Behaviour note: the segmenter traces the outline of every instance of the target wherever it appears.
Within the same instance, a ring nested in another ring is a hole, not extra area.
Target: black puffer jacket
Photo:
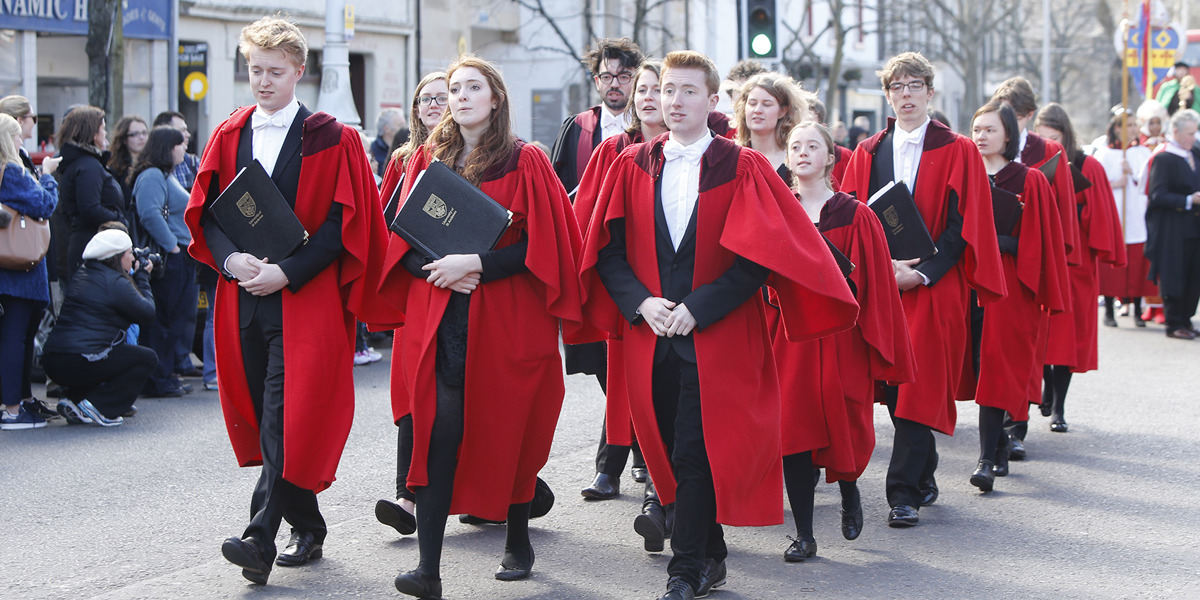
[[[125,197],[118,182],[104,165],[108,158],[107,153],[100,154],[93,148],[87,148],[68,143],[61,150],[62,162],[59,168],[59,178],[60,186],[58,211],[65,216],[70,227],[70,237],[66,262],[68,274],[73,273],[82,261],[82,252],[87,243],[96,233],[99,226],[107,221],[119,221],[130,227]]]
[[[115,345],[124,341],[126,330],[131,323],[146,324],[155,318],[155,307],[147,272],[141,269],[136,270],[132,283],[120,272],[98,261],[88,260],[78,269],[68,288],[58,319],[48,338],[44,348],[44,352],[84,354],[98,354]]]

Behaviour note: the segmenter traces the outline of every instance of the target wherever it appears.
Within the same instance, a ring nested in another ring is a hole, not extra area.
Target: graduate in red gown
[[[1021,217],[1012,231],[997,232],[1008,294],[1003,299],[988,306],[983,314],[979,375],[975,399],[979,406],[980,456],[970,482],[985,492],[993,490],[995,475],[1007,475],[1009,440],[1002,429],[1006,411],[1014,421],[1028,421],[1028,404],[1026,393],[1029,379],[1042,370],[1037,333],[1043,313],[1052,314],[1063,311],[1067,300],[1063,295],[1068,272],[1059,216],[1048,181],[1041,172],[1014,161],[1018,151],[1019,130],[1013,109],[1007,104],[990,102],[974,113],[972,135],[994,187],[1018,196],[1022,206]]]
[[[897,118],[889,119],[887,129],[859,144],[850,161],[841,189],[865,202],[889,181],[905,181],[908,185],[938,252],[929,259],[893,260],[897,282],[914,345],[917,381],[885,388],[885,398],[896,430],[887,482],[890,527],[910,527],[918,523],[918,506],[931,504],[938,495],[934,473],[938,461],[933,431],[952,435],[956,420],[955,397],[961,385],[974,382],[969,350],[968,311],[969,288],[974,288],[982,305],[997,301],[1006,291],[997,244],[987,176],[975,144],[927,116],[933,95],[933,66],[920,53],[906,52],[890,59],[881,72],[881,81]]]
[[[848,329],[857,314],[857,305],[823,241],[772,167],[758,154],[710,133],[706,118],[716,105],[720,80],[712,60],[694,51],[668,53],[662,76],[662,104],[670,134],[625,149],[608,170],[589,226],[580,265],[587,323],[622,341],[625,377],[633,424],[652,478],[664,503],[677,502],[666,600],[687,600],[725,583],[725,545],[720,524],[767,525],[782,523],[782,490],[779,389],[759,288],[767,279],[778,291],[786,333],[797,340]]]
[[[626,147],[658,136],[667,132],[660,104],[660,86],[661,62],[645,61],[638,69],[634,77],[632,98],[629,108],[633,115],[630,126],[626,131],[603,141],[594,151],[574,199],[574,208],[584,237],[591,219],[603,181],[609,167]],[[608,339],[607,343],[606,434],[609,447],[631,446],[635,440],[625,384],[620,339]],[[649,552],[662,552],[665,547],[665,539],[670,536],[674,505],[663,506],[651,481],[647,479],[641,513],[634,521],[634,530],[644,538],[644,549]]]
[[[394,336],[390,369],[391,393],[393,418],[398,430],[396,492],[395,499],[378,499],[375,508],[375,516],[380,522],[390,526],[403,535],[415,533],[415,494],[406,486],[412,453],[413,425],[408,399],[398,388],[403,388],[401,372],[402,354],[394,348],[400,337]],[[381,188],[380,200],[385,206],[402,181],[407,160],[423,146],[429,134],[442,118],[448,98],[445,72],[436,71],[428,74],[419,82],[412,99],[409,120],[411,127],[409,140],[389,157]]]
[[[1039,106],[1031,82],[1020,76],[1007,79],[998,87],[991,100],[1009,104],[1015,112],[1021,134],[1017,161],[1032,168],[1039,168],[1055,157],[1059,156],[1053,176],[1049,178],[1060,217],[1066,249],[1068,266],[1080,264],[1083,255],[1076,250],[1080,248],[1078,217],[1074,200],[1075,194],[1069,161],[1070,157],[1061,145],[1027,130]],[[1006,421],[1006,429],[1010,437],[1010,455],[1013,460],[1023,460],[1026,454],[1024,443],[1029,422],[1012,420],[1011,415]],[[1050,315],[1043,315],[1037,328],[1039,356],[1045,363],[1050,326]],[[1026,394],[1030,403],[1038,404],[1042,398],[1043,373],[1034,373],[1029,380]],[[1060,318],[1055,320],[1056,337],[1071,338],[1075,334],[1069,329],[1074,319]],[[1063,293],[1069,296],[1070,290],[1069,284]],[[1074,305],[1068,303],[1067,311]]]
[[[417,569],[399,574],[394,581],[399,592],[422,597],[441,597],[440,560],[446,520],[450,513],[468,513],[487,519],[508,521],[504,556],[495,576],[503,581],[528,578],[535,558],[527,531],[537,473],[546,462],[565,391],[558,342],[560,319],[565,333],[577,330],[581,320],[575,257],[580,239],[571,206],[544,153],[517,140],[511,129],[509,95],[494,65],[472,56],[463,56],[447,69],[450,118],[443,118],[422,150],[408,159],[402,201],[418,175],[434,159],[441,160],[513,213],[512,223],[492,251],[481,255],[450,255],[431,261],[395,236],[388,247],[380,296],[405,312],[397,348],[404,356],[401,375],[413,418],[414,447],[407,485],[416,492],[420,562]]]
[[[785,484],[798,534],[783,556],[787,562],[798,562],[815,555],[817,547],[813,532],[814,468],[825,467],[827,482],[838,481],[842,498],[841,521],[844,538],[856,540],[864,525],[858,482],[875,448],[874,413],[876,381],[911,382],[915,375],[909,334],[882,225],[872,210],[849,195],[833,191],[830,179],[836,147],[826,126],[808,120],[797,125],[788,136],[788,164],[794,179],[793,185],[805,213],[823,235],[855,265],[849,276],[860,310],[854,328],[811,341],[791,342],[784,335],[777,310],[771,304],[767,313],[783,399],[781,419]]]
[[[331,485],[353,419],[355,322],[392,323],[400,316],[375,302],[379,259],[387,240],[373,177],[357,132],[324,113],[313,113],[295,100],[295,85],[303,75],[307,45],[298,28],[283,19],[268,16],[242,29],[239,49],[246,59],[257,106],[241,107],[215,129],[203,157],[184,218],[194,238],[188,252],[220,274],[213,308],[220,399],[228,431],[239,465],[263,465],[251,504],[252,519],[242,536],[226,539],[221,552],[253,582],[265,585],[273,564],[296,567],[320,556],[327,531],[314,494]],[[242,252],[207,209],[238,172],[255,160],[262,164],[311,237],[290,256],[256,256]],[[275,536],[283,518],[293,527],[289,545],[276,561]]]
[[[1041,414],[1051,417],[1050,430],[1065,433],[1068,427],[1064,417],[1064,404],[1072,373],[1082,373],[1098,368],[1096,302],[1099,293],[1098,274],[1099,263],[1121,266],[1127,261],[1124,242],[1110,184],[1104,168],[1096,158],[1086,156],[1079,148],[1069,116],[1060,105],[1052,103],[1043,108],[1036,119],[1036,130],[1043,137],[1060,143],[1065,147],[1073,169],[1079,169],[1092,185],[1076,195],[1080,235],[1079,260],[1068,267],[1072,308],[1063,314],[1051,317]],[[1060,321],[1069,318],[1072,323],[1060,325]]]
[[[753,149],[763,154],[785,183],[791,180],[791,175],[787,163],[787,136],[791,129],[809,114],[808,94],[790,77],[776,73],[761,73],[753,76],[743,84],[734,104],[737,135],[735,139],[739,145]]]

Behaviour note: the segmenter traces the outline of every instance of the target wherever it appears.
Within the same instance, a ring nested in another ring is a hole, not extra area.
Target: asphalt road
[[[866,524],[861,538],[851,543],[841,538],[836,485],[818,487],[815,520],[819,557],[797,565],[782,562],[792,523],[769,528],[727,528],[729,583],[712,594],[715,600],[821,598],[1200,598],[1200,462],[1196,457],[1200,411],[1197,371],[1200,343],[1166,339],[1160,325],[1138,330],[1125,318],[1120,329],[1101,328],[1101,370],[1074,378],[1067,403],[1068,434],[1049,433],[1048,420],[1034,414],[1028,441],[1029,457],[987,495],[968,484],[977,456],[976,405],[961,402],[957,435],[938,437],[940,500],[920,513],[921,525],[908,531],[887,528],[883,481],[893,431],[881,406],[875,415],[880,444],[861,483]],[[54,423],[42,430],[0,432],[5,465],[0,471],[5,517],[0,527],[0,598],[398,598],[392,577],[418,563],[415,536],[402,537],[373,518],[373,502],[394,492],[395,429],[390,420],[386,361],[357,369],[357,417],[334,486],[318,496],[330,529],[323,558],[303,568],[275,568],[267,587],[252,586],[219,554],[222,540],[243,530],[258,469],[238,469],[226,438],[216,393],[199,391],[180,399],[139,399],[139,415],[112,429]],[[506,583],[492,579],[503,550],[503,528],[462,525],[452,518],[447,530],[443,572],[446,599],[653,599],[663,592],[670,553],[647,554],[630,526],[641,505],[638,488],[627,475],[620,499],[586,503],[578,491],[590,483],[603,399],[593,378],[578,375],[567,378],[567,396],[550,460],[542,474],[558,495],[553,512],[531,524],[537,559],[531,580]]]

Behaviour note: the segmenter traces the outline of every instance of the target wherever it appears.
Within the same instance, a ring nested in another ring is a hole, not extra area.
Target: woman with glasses
[[[0,114],[6,114],[12,117],[18,124],[20,128],[20,137],[21,141],[34,139],[36,126],[38,118],[34,112],[29,100],[23,96],[17,95],[12,95],[0,99]],[[23,145],[17,145],[22,165],[36,177],[38,173],[31,157]],[[55,168],[62,158],[45,158],[42,166],[48,166],[46,161],[51,161]],[[52,173],[54,168],[49,168]]]
[[[402,357],[398,350],[392,353],[391,370],[393,419],[398,428],[396,486],[395,500],[379,499],[375,507],[376,518],[382,523],[390,526],[404,536],[416,531],[415,505],[416,496],[407,486],[413,446],[413,420],[409,404],[403,392],[401,363]],[[385,171],[381,191],[381,200],[386,206],[403,181],[407,160],[425,144],[430,133],[440,122],[448,100],[445,72],[438,71],[426,75],[418,84],[411,103],[409,140],[392,154]],[[400,336],[393,337],[393,344],[398,344]]]
[[[141,117],[128,115],[121,118],[115,126],[111,140],[110,149],[111,155],[106,166],[120,185],[125,201],[125,208],[130,217],[130,223],[136,221],[133,217],[135,211],[132,188],[133,184],[132,172],[148,140],[150,131],[145,121]],[[147,243],[137,235],[137,228],[132,228],[134,245],[141,246]]]
[[[400,573],[393,582],[400,592],[422,598],[441,598],[440,562],[447,515],[466,512],[489,520],[507,520],[505,548],[496,579],[508,581],[528,578],[535,559],[527,528],[538,470],[545,464],[564,396],[563,369],[558,345],[560,320],[568,338],[581,326],[580,292],[574,257],[581,241],[569,202],[544,152],[519,140],[512,132],[509,97],[503,80],[493,65],[468,54],[447,69],[449,117],[444,117],[430,134],[428,142],[409,158],[402,194],[408,193],[412,180],[436,157],[512,213],[512,222],[492,251],[481,254],[453,254],[432,261],[395,236],[389,244],[380,297],[405,313],[405,325],[396,331],[396,354],[403,357],[392,389],[413,416],[414,446],[407,486],[415,491],[420,562],[415,570]]]
[[[82,261],[83,249],[102,224],[111,221],[119,221],[128,227],[131,223],[126,209],[125,198],[118,181],[104,166],[108,161],[109,141],[105,124],[105,112],[101,109],[90,105],[73,108],[65,117],[57,135],[57,142],[62,158],[60,170],[60,210],[70,227],[70,237],[67,250],[65,279],[69,280]]]

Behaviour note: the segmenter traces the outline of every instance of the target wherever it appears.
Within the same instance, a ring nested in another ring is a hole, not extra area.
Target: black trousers
[[[886,492],[889,506],[906,505],[916,508],[920,507],[921,485],[933,479],[938,462],[938,456],[933,430],[927,425],[897,417],[895,413],[897,401],[898,387],[888,385],[885,389],[887,406],[895,429],[892,454],[886,478]]]
[[[1182,246],[1179,250],[1183,266],[1182,270],[1181,295],[1163,296],[1165,324],[1168,331],[1192,327],[1192,319],[1195,315],[1200,299],[1200,240],[1194,239],[1185,239],[1180,241]]]
[[[0,297],[0,303],[4,308],[4,313],[0,317],[0,398],[5,405],[12,406],[19,404],[22,400],[32,397],[31,380],[34,339],[42,318],[42,314],[46,303],[34,300],[4,295]]]
[[[285,399],[284,390],[284,349],[281,296],[277,293],[260,299],[253,315],[240,333],[245,371],[259,423],[263,466],[251,500],[251,519],[242,536],[255,538],[267,554],[264,558],[272,561],[276,553],[275,540],[282,520],[286,520],[294,531],[312,532],[317,543],[322,543],[327,533],[326,524],[319,510],[315,492],[295,485],[283,478],[284,466],[283,411]]]
[[[407,479],[411,464],[413,448],[413,423],[412,414],[403,416],[397,423],[398,434],[397,438],[397,463],[396,486],[396,498],[415,501],[415,494],[407,488]]]
[[[645,468],[645,462],[635,440],[632,446],[611,445],[607,441],[607,426],[606,417],[602,421],[602,427],[596,454],[596,472],[619,477],[624,469],[631,451],[633,455],[633,467]],[[591,367],[598,372],[594,374],[603,392],[607,394],[606,378],[607,374],[607,362],[598,362]],[[577,347],[567,346],[571,348]]]
[[[701,573],[707,558],[723,562],[728,553],[721,526],[716,522],[716,505],[715,490],[704,438],[699,379],[696,363],[684,361],[673,349],[668,349],[665,358],[655,363],[652,378],[652,393],[659,430],[670,456],[676,482],[675,522],[671,542],[673,556],[668,565],[668,574],[673,577],[680,577],[695,589],[699,587]]]
[[[142,344],[153,349],[159,357],[159,363],[151,379],[153,391],[164,392],[178,386],[173,375],[176,370],[180,345],[186,345],[189,353],[195,335],[195,318],[198,289],[195,279],[196,273],[194,262],[187,254],[185,249],[177,253],[163,255],[163,275],[151,282],[155,302],[156,316],[154,321],[142,331]]]
[[[47,376],[65,389],[65,397],[75,401],[88,400],[106,417],[115,418],[129,411],[158,361],[156,354],[151,349],[131,344],[122,343],[112,347],[106,359],[90,362],[80,354],[49,352],[43,355],[42,360]]]

